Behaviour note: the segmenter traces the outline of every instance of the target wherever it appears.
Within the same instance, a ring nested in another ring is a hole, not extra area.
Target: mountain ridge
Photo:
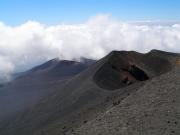
[[[91,65],[86,69],[71,78],[66,80],[62,84],[55,88],[51,94],[44,96],[34,105],[20,112],[14,116],[1,122],[0,123],[0,134],[5,135],[37,135],[46,134],[50,135],[67,134],[69,135],[74,134],[98,134],[124,134],[124,135],[133,133],[133,128],[128,127],[135,127],[132,121],[141,120],[148,120],[140,115],[136,113],[131,114],[134,118],[127,126],[126,124],[131,119],[130,115],[124,115],[138,110],[138,112],[143,112],[142,106],[145,104],[152,105],[152,110],[154,110],[161,105],[161,100],[171,100],[174,96],[175,103],[180,103],[176,95],[180,94],[178,93],[179,84],[179,66],[178,61],[180,58],[179,54],[164,52],[154,50],[145,54],[132,51],[113,51],[108,55]],[[145,73],[148,77],[148,79],[142,80],[136,80],[131,83],[127,83],[130,79],[124,81],[123,77],[117,78],[121,76],[135,77],[140,75],[144,77]],[[138,131],[134,130],[136,135],[143,134],[149,134],[152,130],[144,126]],[[113,89],[106,89],[108,88],[103,86],[108,84],[108,86],[114,85],[114,79],[121,86],[123,82],[125,83],[125,87],[117,87]],[[153,133],[158,135],[159,130],[160,131],[168,135],[171,130],[158,129],[154,128]],[[176,108],[176,112],[172,112],[172,117],[169,116],[168,119],[176,118],[178,121],[178,116],[176,113],[180,112],[180,108]],[[97,83],[105,78],[105,80],[110,79],[102,86]],[[166,102],[162,104],[167,108],[175,105],[173,104],[166,104]],[[125,116],[120,123],[116,122],[116,117],[121,120],[122,114]],[[174,88],[175,95],[170,95],[171,88]],[[121,106],[126,107],[126,113],[123,113]],[[165,93],[166,98],[163,97],[163,91],[168,91],[169,95]],[[137,104],[133,104],[137,102],[137,92],[140,99]],[[106,120],[115,125],[111,126],[106,123]],[[105,114],[111,110],[116,110],[112,113]],[[157,116],[161,115],[161,111],[157,111]],[[157,101],[156,105],[153,101],[151,104],[151,99]],[[162,91],[162,95],[158,95],[158,91]],[[152,121],[156,121],[151,117],[148,118]],[[154,96],[148,97],[147,93]],[[159,124],[164,123],[160,119]],[[147,98],[149,100],[142,102],[142,101]],[[130,67],[134,64],[136,68]],[[98,73],[103,69],[102,74]],[[176,127],[180,124],[176,120],[177,124]],[[148,106],[146,106],[145,110],[148,110]],[[114,119],[112,114],[116,114]],[[178,132],[178,127],[174,132]],[[153,111],[149,112],[152,116]],[[119,127],[115,124],[121,124]],[[168,123],[164,124],[168,127]],[[135,108],[136,105],[140,107]],[[131,68],[136,71],[135,73]],[[96,80],[93,78],[96,76]],[[122,104],[128,104],[125,106]],[[98,125],[101,124],[98,129]],[[162,128],[164,127],[158,126],[158,127]],[[125,130],[125,128],[130,130]],[[107,82],[112,81],[111,83]],[[141,123],[136,122],[137,124]],[[155,100],[159,98],[159,100]]]

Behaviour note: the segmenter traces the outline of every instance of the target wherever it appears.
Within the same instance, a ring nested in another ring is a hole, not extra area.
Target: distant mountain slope
[[[3,111],[0,111],[0,121],[6,116],[16,113],[21,110],[33,105],[34,104],[42,97],[51,93],[57,88],[63,86],[67,79],[69,79],[74,76],[86,69],[88,66],[94,62],[94,60],[89,60],[89,63],[83,62],[85,61],[80,62],[64,60],[53,59],[28,71],[21,73],[17,76],[16,75],[16,79],[11,82],[4,84],[3,83],[0,87],[0,108],[4,108]]]
[[[90,65],[96,61],[94,60],[83,58],[82,58],[80,62],[67,60],[60,60],[57,58],[50,60],[45,63],[35,67],[31,69],[30,70],[19,74],[17,78],[16,76],[17,79],[25,77],[32,77],[34,80],[36,77],[36,80],[40,79],[42,81],[41,79],[46,80],[46,79],[49,80],[65,79],[75,75],[87,68]]]
[[[131,51],[114,51],[105,57],[91,65],[84,71],[59,85],[55,88],[53,84],[47,84],[47,87],[53,91],[50,95],[45,95],[34,105],[0,122],[0,135],[40,135],[44,134],[51,135],[76,134],[80,135],[93,134],[97,135],[100,134],[122,134],[124,135],[133,133],[134,130],[136,134],[143,134],[158,133],[159,129],[154,127],[154,131],[152,133],[151,127],[141,125],[141,118],[143,121],[143,110],[149,111],[151,116],[148,120],[153,124],[160,119],[152,119],[163,114],[158,108],[166,110],[166,106],[169,109],[176,104],[168,104],[165,99],[169,100],[173,97],[178,105],[179,102],[178,96],[179,81],[179,65],[180,55],[156,50],[154,50],[148,53],[144,54]],[[168,119],[178,118],[179,109],[177,108]],[[175,93],[173,96],[169,95],[171,92],[171,87]],[[169,133],[169,130],[164,130],[165,135]],[[168,122],[164,125],[168,128]],[[157,112],[156,117],[152,115]],[[136,126],[141,130],[137,131]],[[35,75],[40,74],[35,71]],[[126,127],[129,124],[131,128]],[[167,94],[163,93],[168,90]],[[162,119],[167,117],[162,116]],[[163,125],[162,121],[159,123]],[[162,95],[158,94],[162,92]],[[111,109],[113,113],[111,115]],[[130,123],[127,124],[128,120]]]

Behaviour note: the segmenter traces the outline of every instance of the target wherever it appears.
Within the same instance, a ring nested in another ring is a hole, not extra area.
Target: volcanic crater
[[[167,55],[165,55],[161,54],[165,52],[162,52],[157,50],[153,50],[145,54],[140,53],[132,51],[113,51],[107,56],[107,60],[103,65],[103,66],[98,69],[93,78],[94,82],[100,87],[107,90],[115,90],[121,88],[126,87],[132,84],[136,83],[140,81],[145,81],[154,77],[158,76],[171,70],[174,64],[169,58],[170,57],[163,57]]]

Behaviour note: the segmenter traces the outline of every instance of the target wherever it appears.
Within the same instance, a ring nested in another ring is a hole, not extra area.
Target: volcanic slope
[[[132,51],[114,51],[105,57],[91,65],[87,69],[68,80],[61,86],[56,89],[49,95],[44,97],[33,106],[19,113],[13,117],[6,119],[0,123],[0,135],[39,135],[43,134],[48,135],[71,134],[86,135],[113,134],[117,135],[121,134],[125,135],[132,134],[158,134],[174,134],[179,133],[179,115],[180,113],[178,104],[180,103],[179,96],[179,92],[180,72],[179,68],[180,64],[180,55],[156,50],[153,50],[148,53],[143,54]]]
[[[99,134],[108,135],[180,135],[180,68],[176,68],[169,72],[153,79],[149,81],[135,92],[126,97],[123,101],[113,105],[104,111],[99,113],[92,119],[91,119],[86,123],[82,124],[77,128],[72,131],[69,130],[66,134],[70,135],[74,134],[79,135],[101,135]]]
[[[25,72],[16,75],[16,79],[8,83],[1,85],[0,90],[0,108],[3,108],[3,111],[0,111],[0,121],[6,117],[10,117],[10,116],[31,106],[44,96],[49,94],[63,85],[66,80],[86,69],[86,68],[95,61],[92,60],[84,59],[80,62],[64,60],[53,59],[45,63]]]

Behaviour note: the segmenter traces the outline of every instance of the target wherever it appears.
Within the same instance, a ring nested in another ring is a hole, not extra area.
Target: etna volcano
[[[84,59],[80,62],[54,59],[23,73],[18,74],[14,80],[8,83],[4,84],[0,87],[0,106],[2,110],[0,113],[0,135],[102,135],[167,135],[180,134],[180,74],[180,54],[167,52],[157,50],[153,50],[145,54],[132,51],[113,51],[103,58],[97,61],[83,58]]]

